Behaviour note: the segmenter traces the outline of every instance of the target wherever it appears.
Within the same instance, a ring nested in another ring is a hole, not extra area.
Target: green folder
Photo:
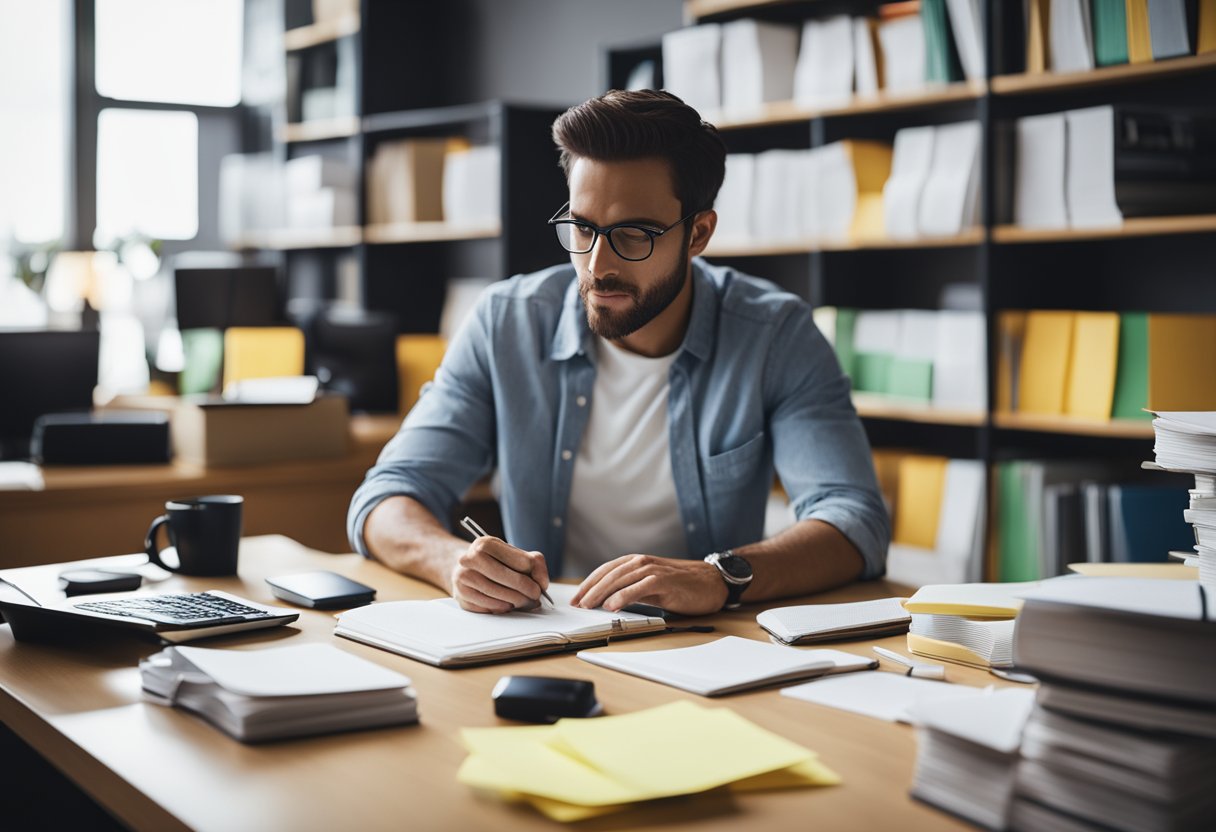
[[[854,368],[853,385],[855,390],[868,392],[883,393],[887,392],[890,369],[893,358],[889,353],[855,353],[854,358]]]
[[[947,83],[963,80],[963,74],[946,7],[946,0],[921,0],[921,14],[925,44],[925,80],[931,83]]]
[[[184,365],[178,379],[179,393],[183,395],[206,393],[212,392],[220,383],[223,359],[223,332],[217,329],[190,329],[181,332]]]
[[[854,347],[854,334],[857,314],[857,310],[853,308],[837,308],[835,327],[835,350],[843,372],[851,378],[856,386],[856,365]]]
[[[999,553],[997,575],[999,581],[1028,581],[1041,579],[1037,548],[1038,530],[1030,528],[1029,515],[1024,485],[1024,471],[1027,463],[1007,462],[998,465],[998,535]]]
[[[926,401],[932,400],[932,362],[927,360],[893,358],[889,364],[886,392],[892,395]]]
[[[1108,66],[1129,63],[1127,31],[1126,0],[1093,0],[1092,9],[1092,20],[1095,61],[1098,66]]]
[[[1113,418],[1150,420],[1153,415],[1143,410],[1148,400],[1148,313],[1132,312],[1120,314],[1118,355],[1112,413]]]

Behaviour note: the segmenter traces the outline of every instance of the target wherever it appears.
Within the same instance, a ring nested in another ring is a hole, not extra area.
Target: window
[[[67,180],[69,143],[69,5],[68,0],[0,0],[0,123],[0,207],[0,251],[8,238],[29,245],[57,241],[65,237],[67,217]]]
[[[98,121],[97,178],[97,236],[101,242],[137,234],[160,239],[193,239],[198,231],[198,118],[193,112],[108,108],[100,113]]]
[[[240,103],[243,0],[95,0],[96,89],[101,96],[117,100],[176,103],[226,107]]]

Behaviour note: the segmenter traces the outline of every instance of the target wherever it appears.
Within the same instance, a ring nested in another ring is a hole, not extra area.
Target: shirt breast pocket
[[[707,456],[704,462],[704,469],[708,487],[729,488],[746,484],[752,478],[761,462],[765,447],[765,433],[760,433],[743,444],[731,449]]]

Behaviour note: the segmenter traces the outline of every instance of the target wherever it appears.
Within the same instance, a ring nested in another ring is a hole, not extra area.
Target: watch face
[[[734,578],[742,580],[750,579],[752,576],[752,569],[749,563],[742,557],[730,555],[719,558],[718,563],[723,570],[729,575]]]

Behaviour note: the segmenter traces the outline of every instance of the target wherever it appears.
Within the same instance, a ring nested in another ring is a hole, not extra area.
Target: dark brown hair
[[[701,119],[698,113],[676,96],[664,91],[645,90],[631,91],[613,90],[571,108],[554,121],[551,136],[560,151],[560,163],[568,179],[573,162],[582,157],[598,161],[617,161],[659,157],[669,163],[672,172],[676,198],[680,200],[684,214],[711,209],[724,177],[726,148],[715,127]]]

